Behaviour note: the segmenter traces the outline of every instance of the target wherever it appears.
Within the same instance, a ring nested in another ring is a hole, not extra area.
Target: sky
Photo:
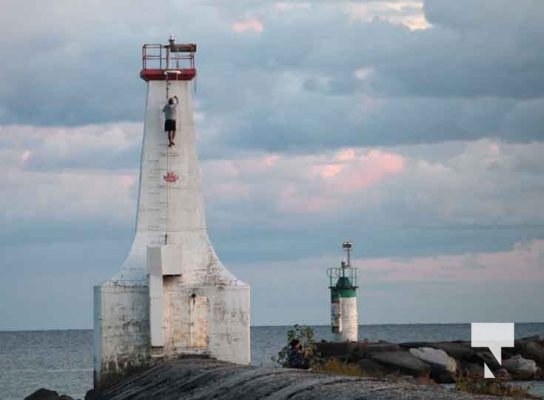
[[[252,286],[252,325],[328,324],[330,316],[327,268],[340,266],[343,240],[353,241],[353,264],[359,271],[359,323],[544,322],[544,22],[543,0],[457,0],[291,1],[161,0],[27,1],[3,0],[0,4],[0,76],[0,214],[0,330],[92,328],[92,287],[116,274],[128,252],[134,232],[146,84],[138,77],[143,43],[165,43],[171,33],[180,42],[197,42],[197,76],[193,93],[209,235],[222,261],[235,275]]]

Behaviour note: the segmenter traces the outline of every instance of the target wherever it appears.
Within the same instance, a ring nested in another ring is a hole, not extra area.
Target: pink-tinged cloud
[[[20,164],[25,164],[32,156],[32,152],[28,150],[26,150],[21,154],[20,159]]]
[[[356,2],[347,2],[341,6],[348,15],[351,21],[358,21],[371,22],[375,20],[381,20],[396,25],[402,25],[411,30],[422,30],[429,29],[433,26],[426,20],[423,8],[423,1],[419,0],[406,0],[404,1],[394,1]]]
[[[316,155],[279,156],[275,154],[255,155],[230,161],[208,161],[205,166],[205,181],[210,182],[207,196],[246,196],[266,204],[281,214],[304,214],[315,213],[330,214],[343,211],[345,203],[353,203],[353,198],[396,175],[404,172],[406,162],[405,158],[395,153],[378,150],[366,151],[362,149],[347,148],[339,151]]]
[[[264,25],[263,22],[256,18],[250,18],[248,19],[242,20],[235,22],[232,26],[233,30],[238,33],[243,33],[247,31],[252,31],[258,33],[262,33],[264,29]]]
[[[354,149],[350,148],[346,149],[343,149],[337,152],[334,158],[335,158],[336,161],[351,161],[355,159],[356,155],[356,153]]]
[[[133,173],[131,174],[123,174],[119,175],[119,182],[121,186],[128,189],[133,188],[138,183],[137,174]]]
[[[326,179],[333,178],[343,171],[344,167],[343,165],[339,164],[325,164],[327,165],[323,165],[313,166],[311,169],[313,174],[319,175],[321,178]]]
[[[278,155],[269,155],[271,156],[264,157],[262,160],[262,164],[266,166],[267,167],[273,167],[276,163],[277,165],[278,161],[282,158]]]
[[[305,214],[326,213],[327,210],[333,210],[336,205],[336,200],[317,193],[308,195],[300,193],[295,184],[289,184],[281,189],[278,198],[277,206],[280,213],[295,214]]]
[[[544,282],[544,240],[535,240],[528,243],[517,243],[511,250],[492,253],[472,253],[468,254],[413,258],[409,259],[390,259],[386,258],[361,260],[355,260],[354,264],[358,266],[363,279],[375,282],[411,282],[448,281],[452,280],[467,282],[500,282],[519,281]]]
[[[278,202],[278,208],[279,212],[299,214],[316,213],[328,214],[336,212],[347,202],[352,201],[353,197],[404,171],[406,164],[405,158],[397,154],[380,150],[372,150],[365,154],[359,155],[355,149],[346,149],[331,155],[314,157],[308,156],[286,161],[297,166],[290,169],[293,179],[301,182],[297,184],[290,182],[283,185]]]
[[[496,142],[492,142],[489,146],[489,153],[495,156],[499,156],[501,152],[500,144]]]
[[[344,168],[335,175],[327,174],[331,167],[329,166],[323,166],[321,175],[325,178],[334,177],[334,181],[330,183],[339,191],[346,194],[351,193],[368,188],[403,172],[406,167],[406,161],[404,157],[394,153],[386,152],[379,150],[372,150],[366,154],[349,162],[342,164]]]
[[[365,158],[371,165],[387,174],[395,174],[400,172],[404,169],[405,165],[405,158],[401,155],[389,152],[385,152],[380,150],[371,150],[367,155],[363,157],[363,161]]]

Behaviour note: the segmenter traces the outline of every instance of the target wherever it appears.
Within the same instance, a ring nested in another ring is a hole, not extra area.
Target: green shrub
[[[290,348],[291,340],[298,339],[302,347],[302,352],[305,358],[309,360],[312,367],[316,362],[317,356],[316,351],[315,338],[313,329],[308,326],[303,326],[296,324],[287,331],[287,344],[278,352],[277,356],[271,358],[272,360],[277,367],[286,367],[287,365],[288,352]]]

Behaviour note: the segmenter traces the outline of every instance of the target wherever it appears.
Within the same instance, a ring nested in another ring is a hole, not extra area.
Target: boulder
[[[89,389],[85,395],[84,400],[101,400],[101,396],[99,392],[93,389]]]
[[[424,347],[432,347],[433,342],[403,342],[405,343],[400,343],[399,346],[406,349]]]
[[[483,363],[485,362],[491,371],[494,371],[502,368],[501,364],[498,363],[498,362],[492,353],[488,350],[483,350],[485,351],[480,351],[475,353],[474,360],[469,360],[472,361],[476,361],[477,363],[481,363],[483,369]]]
[[[429,364],[433,367],[456,374],[457,370],[457,361],[453,358],[448,355],[444,350],[427,347],[423,347],[419,348],[413,348],[408,351],[417,358]]]
[[[321,342],[316,344],[316,351],[326,358],[333,357],[341,356],[342,355],[346,355],[349,351],[347,342]]]
[[[415,357],[409,351],[385,351],[383,352],[375,352],[370,354],[370,358],[386,367],[389,371],[404,374],[415,376],[428,376],[431,370],[431,366]]]
[[[530,336],[522,338],[523,341],[529,341],[544,342],[544,335],[533,335],[531,336]]]
[[[443,350],[450,356],[458,360],[462,359],[466,359],[468,361],[472,359],[476,353],[476,349],[472,348],[470,342],[462,341],[455,341],[453,342],[411,342],[403,343],[399,344],[400,347],[408,349],[413,348],[429,347],[431,348]]]
[[[399,345],[392,343],[382,342],[378,342],[380,343],[368,343],[367,346],[360,350],[368,354],[376,352],[395,351],[399,351],[400,349]]]
[[[533,360],[540,364],[544,364],[544,346],[537,342],[533,341],[524,341],[521,346],[521,355],[525,358]]]
[[[453,383],[456,381],[457,365],[457,361],[448,355],[445,351],[428,347],[423,347],[419,348],[413,348],[408,351],[417,358],[431,365],[432,368],[430,376],[436,383]]]
[[[514,347],[502,347],[501,352],[502,359],[507,359],[512,357],[520,353],[520,348]]]
[[[59,396],[57,392],[43,388],[37,390],[33,393],[25,398],[24,400],[58,400]]]
[[[357,362],[362,359],[369,358],[371,354],[376,352],[395,351],[399,351],[402,349],[396,344],[392,343],[380,342],[374,343],[368,343],[363,347],[361,347],[352,353],[351,358],[351,362]]]
[[[503,365],[511,375],[513,379],[527,380],[532,379],[537,373],[537,367],[535,361],[526,359],[520,355],[518,355],[513,357],[502,362]]]
[[[483,378],[484,376],[484,370],[483,363],[479,363],[469,362],[462,360],[460,363],[460,370],[462,375],[466,375],[470,377],[479,378]]]
[[[446,352],[450,356],[458,360],[464,359],[469,360],[473,358],[476,352],[471,346],[469,342],[439,342],[437,343],[432,343],[429,347],[442,350]]]

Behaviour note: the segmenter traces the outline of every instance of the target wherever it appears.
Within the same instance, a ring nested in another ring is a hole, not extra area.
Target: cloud
[[[369,236],[372,254],[423,255],[431,251],[447,252],[497,250],[525,237],[539,238],[544,232],[544,214],[539,206],[542,195],[540,182],[544,173],[541,157],[543,143],[515,144],[493,140],[481,140],[474,142],[449,142],[440,144],[381,148],[347,147],[316,153],[273,153],[240,150],[224,158],[225,153],[203,160],[203,180],[210,226],[216,235],[230,234],[233,241],[248,234],[255,242],[260,237],[270,237],[270,248],[276,247],[274,235],[284,232],[276,238],[281,242],[290,240],[305,230],[328,226],[322,237],[311,239],[317,247],[345,229],[355,235]],[[5,193],[2,197],[2,220],[11,224],[47,218],[66,222],[95,220],[114,221],[121,226],[130,226],[133,222],[136,200],[141,124],[120,123],[66,128],[43,128],[23,126],[5,126],[0,128],[0,164],[5,172],[0,179]],[[202,136],[200,146],[204,154],[217,146],[213,136]],[[234,227],[246,227],[238,232]]]
[[[503,0],[479,0],[477,3],[469,0],[460,0],[455,2],[451,2],[447,0],[426,0],[424,3],[424,8],[427,18],[433,23],[450,28],[458,30],[466,30],[464,29],[477,30],[483,29],[490,30],[510,30],[513,28],[526,28],[530,26],[532,29],[541,29],[536,23],[544,18],[544,10],[541,3],[537,0],[521,0],[517,1]]]
[[[232,26],[233,30],[238,33],[242,33],[248,31],[252,31],[258,33],[262,33],[264,29],[264,25],[259,19],[255,18],[250,18],[235,22]]]
[[[167,35],[160,31],[177,33],[177,22],[181,12],[187,21],[182,40],[198,41],[197,64],[199,71],[197,96],[200,110],[207,113],[207,121],[200,127],[216,130],[222,149],[245,148],[273,151],[305,151],[335,147],[389,145],[408,143],[433,143],[445,140],[475,140],[485,137],[496,137],[515,142],[542,140],[542,98],[544,87],[540,66],[542,62],[539,39],[542,35],[538,7],[531,1],[503,2],[511,17],[497,16],[496,7],[487,2],[465,2],[453,5],[437,0],[409,1],[263,3],[243,2],[235,4],[220,2],[202,3],[181,1],[170,4],[171,13],[160,12],[164,7],[116,3],[111,14],[101,12],[100,4],[69,5],[49,1],[46,17],[30,17],[22,27],[17,22],[22,9],[14,2],[3,9],[7,22],[1,29],[10,40],[3,43],[2,51],[13,55],[11,62],[0,66],[0,73],[11,77],[0,90],[0,122],[6,124],[71,126],[118,121],[141,121],[145,98],[145,84],[136,77],[140,64],[140,46],[147,42],[164,42]],[[434,25],[428,29],[410,31],[407,27],[416,18],[426,18]],[[117,9],[124,15],[121,24],[114,15]],[[32,62],[26,62],[25,54],[33,54]],[[148,23],[141,29],[142,14]],[[101,30],[102,35],[92,35],[93,29]]]
[[[354,265],[361,265],[362,279],[371,279],[375,282],[398,282],[402,281],[423,282],[432,282],[454,280],[458,283],[465,282],[535,282],[544,280],[544,275],[541,270],[543,268],[541,254],[544,249],[544,240],[539,240],[528,242],[517,242],[512,248],[505,251],[488,253],[473,253],[445,256],[422,257],[403,259],[380,258],[376,259],[362,259],[354,260]]]
[[[432,25],[427,21],[423,12],[423,4],[421,0],[405,1],[385,1],[352,2],[346,2],[343,7],[345,11],[349,16],[352,21],[359,21],[372,22],[378,20],[383,20],[396,25],[401,25],[406,27],[411,30],[423,30],[430,29]]]
[[[1,210],[0,219],[5,223],[15,224],[19,221],[33,221],[54,220],[59,221],[101,219],[107,221],[125,222],[132,218],[134,197],[137,192],[138,176],[134,167],[137,162],[141,137],[141,124],[122,124],[86,126],[77,128],[44,128],[25,126],[6,126],[0,127],[2,138],[0,145],[0,165],[4,171],[0,179],[3,189],[3,195],[0,199]]]
[[[118,123],[114,124],[88,125],[77,127],[52,127],[20,126],[16,125],[0,126],[0,134],[2,138],[0,142],[0,149],[9,149],[21,152],[20,159],[21,165],[27,170],[46,171],[65,168],[86,168],[121,169],[129,167],[133,168],[139,159],[140,150],[143,127],[142,123]]]
[[[210,184],[209,198],[219,198],[223,201],[233,198],[242,198],[255,201],[267,201],[265,208],[282,215],[305,214],[327,214],[334,213],[352,199],[351,197],[394,176],[403,172],[406,160],[400,155],[379,150],[344,149],[336,153],[321,155],[313,155],[286,157],[261,155],[235,160],[211,161],[204,164],[204,170],[208,175],[212,182],[222,182],[218,184]]]
[[[283,11],[287,11],[285,12],[296,10],[307,10],[311,8],[312,6],[313,5],[309,2],[276,2],[278,3],[274,3],[274,7],[276,10]]]

